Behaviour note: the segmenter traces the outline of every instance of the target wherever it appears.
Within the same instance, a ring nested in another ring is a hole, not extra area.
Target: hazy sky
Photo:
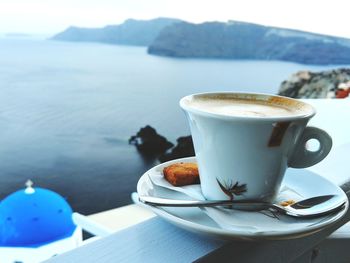
[[[180,18],[190,22],[217,21],[237,20],[257,23],[268,25],[298,29],[314,32],[346,37],[350,38],[350,0],[239,0],[122,0],[0,0],[0,32],[16,32],[46,34],[53,34],[63,30],[70,25],[86,27],[99,27],[109,24],[119,24],[128,18],[147,19],[158,17],[169,17]]]

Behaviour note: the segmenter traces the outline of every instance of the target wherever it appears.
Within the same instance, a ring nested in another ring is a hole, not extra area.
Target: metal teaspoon
[[[314,217],[323,215],[334,212],[342,208],[346,201],[341,195],[323,195],[321,196],[317,196],[302,200],[291,205],[287,206],[283,206],[276,204],[252,200],[208,200],[202,201],[182,200],[168,199],[149,196],[139,196],[140,202],[151,206],[184,207],[202,207],[225,206],[230,206],[234,209],[244,209],[244,206],[252,206],[257,207],[260,209],[273,209],[284,214],[295,217]]]

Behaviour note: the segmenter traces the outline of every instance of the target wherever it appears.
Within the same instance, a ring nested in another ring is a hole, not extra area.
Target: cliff
[[[231,21],[227,23],[211,22],[199,24],[195,24],[183,22],[170,25],[162,30],[152,44],[148,47],[148,53],[163,56],[198,58],[248,59],[257,60],[278,60],[295,62],[309,64],[350,64],[350,39],[340,38],[317,34],[294,30],[271,27],[242,22]]]
[[[51,39],[55,40],[89,42],[99,42],[113,44],[148,46],[154,40],[161,30],[170,25],[181,21],[182,20],[167,18],[156,18],[158,19],[146,20],[139,20],[129,19],[119,25],[111,25],[101,28],[91,28],[69,27],[64,31],[53,36]]]
[[[294,98],[345,98],[349,96],[350,90],[350,69],[342,68],[343,69],[338,69],[320,72],[301,71],[294,74],[287,80],[283,81],[280,86],[278,94]]]

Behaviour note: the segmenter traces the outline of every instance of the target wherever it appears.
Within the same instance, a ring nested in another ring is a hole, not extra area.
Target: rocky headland
[[[292,75],[289,79],[282,82],[279,89],[278,94],[284,96],[295,98],[345,98],[349,96],[350,90],[350,69],[346,68],[343,68],[326,71],[318,72],[304,71],[300,71]]]
[[[340,38],[294,30],[264,26],[256,24],[233,21],[227,23],[211,22],[199,24],[195,24],[183,22],[170,25],[162,30],[152,44],[147,48],[150,54],[165,56],[189,58],[211,58],[234,59],[265,60],[277,60],[295,62],[306,64],[350,64],[350,39]]]
[[[151,44],[158,35],[160,31],[167,26],[182,21],[178,19],[166,18],[155,18],[157,19],[145,20],[141,20],[129,19],[119,25],[111,25],[100,28],[84,28],[72,26],[61,32],[53,36],[51,39],[56,40],[68,41],[83,42],[97,42],[121,45],[126,45],[147,46]]]
[[[199,24],[188,23],[178,19],[166,18],[157,18],[150,20],[141,20],[129,19],[119,25],[111,25],[101,28],[90,28],[70,27],[64,31],[55,35],[51,39],[64,41],[97,42],[120,45],[127,45],[148,46],[148,53],[154,55],[188,58],[209,58],[232,59],[265,60],[275,60],[295,62],[299,63],[324,65],[329,64],[350,64],[350,39],[329,36],[301,31],[267,26],[243,22],[231,21],[226,23],[218,22],[207,22]]]

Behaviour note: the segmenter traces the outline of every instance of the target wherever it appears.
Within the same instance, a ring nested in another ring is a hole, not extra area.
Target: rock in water
[[[136,146],[139,151],[145,154],[161,154],[172,147],[174,145],[170,142],[164,137],[158,134],[154,128],[148,125],[139,130],[136,135],[130,137],[129,142],[129,144],[132,144]]]
[[[350,69],[342,68],[333,70],[320,72],[300,71],[292,75],[289,79],[282,82],[279,89],[278,95],[280,95],[295,98],[344,98],[348,96],[350,92]]]
[[[179,137],[177,140],[177,145],[173,148],[172,148],[170,152],[161,155],[159,158],[160,161],[163,162],[179,158],[194,156],[195,154],[192,138],[191,136],[187,136],[183,137]]]

